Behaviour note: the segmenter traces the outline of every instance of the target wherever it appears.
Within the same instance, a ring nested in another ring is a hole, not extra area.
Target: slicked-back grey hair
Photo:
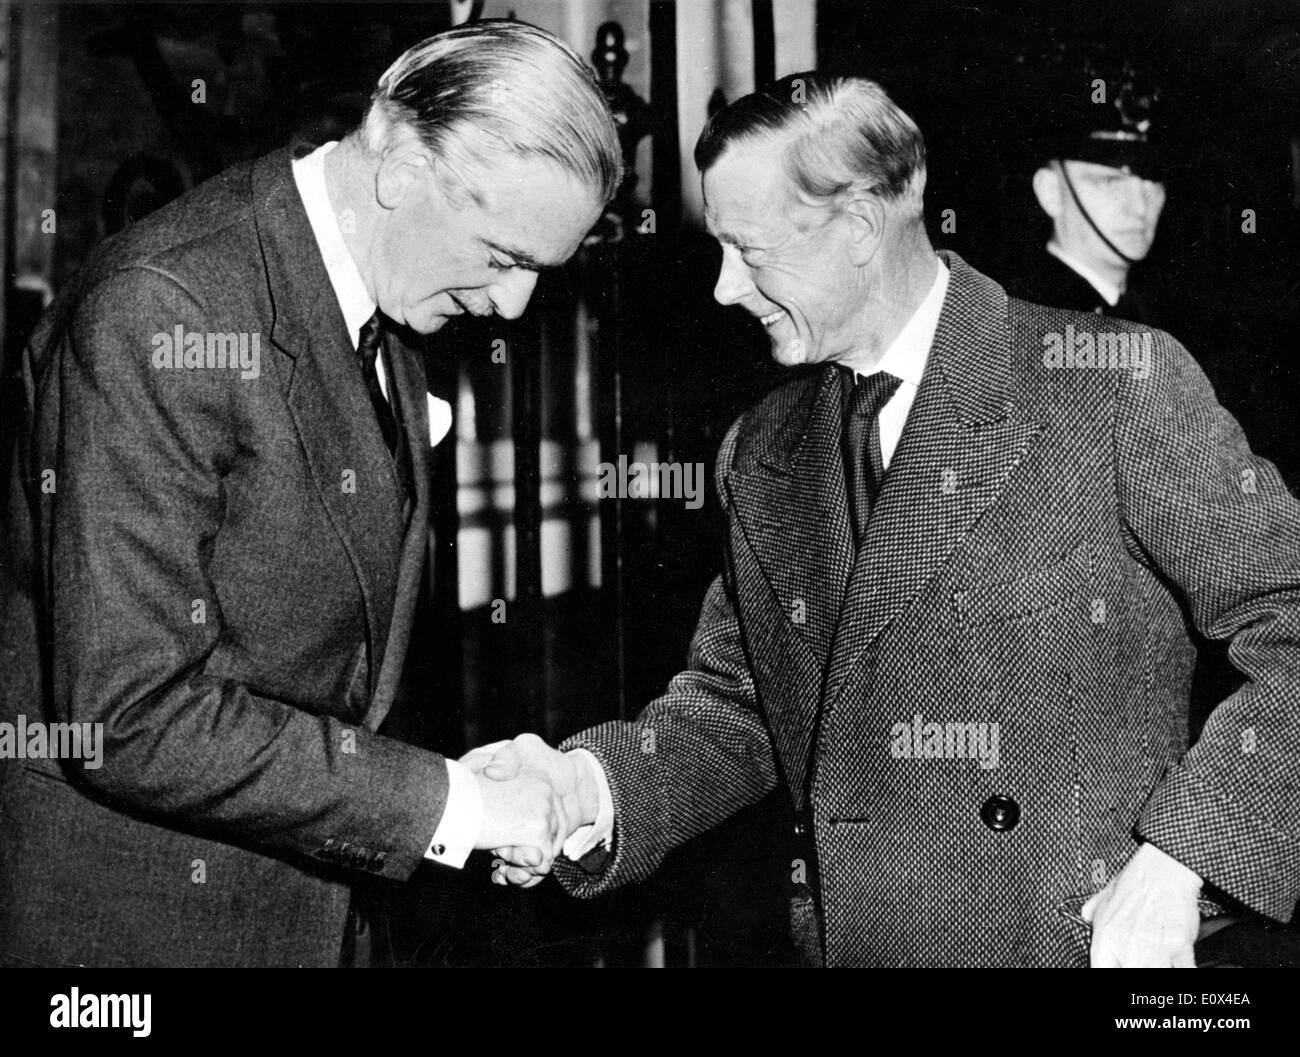
[[[403,125],[414,131],[424,145],[473,193],[473,169],[486,170],[501,153],[548,160],[581,180],[607,203],[614,195],[622,176],[621,152],[613,119],[591,70],[571,48],[547,32],[529,24],[507,20],[483,20],[437,34],[408,49],[381,75],[360,134],[369,150],[382,151],[394,127]]]
[[[803,195],[829,205],[851,190],[870,190],[897,204],[905,214],[920,219],[926,175],[925,150],[922,134],[911,118],[893,102],[880,85],[866,78],[822,76],[811,71],[788,76],[737,100],[710,118],[697,142],[693,158],[701,174],[708,170],[734,142],[769,137],[784,141],[783,162],[788,175]]]

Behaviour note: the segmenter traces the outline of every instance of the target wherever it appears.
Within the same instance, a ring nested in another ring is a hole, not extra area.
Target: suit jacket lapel
[[[396,336],[390,336],[392,382],[401,412],[401,420],[409,448],[415,500],[401,548],[396,594],[387,646],[370,708],[364,720],[367,729],[377,730],[391,709],[399,684],[422,585],[426,556],[431,550],[430,531],[429,431],[426,381],[421,349],[403,344]]]
[[[288,378],[286,400],[318,493],[345,550],[363,600],[371,665],[370,688],[372,701],[378,680],[376,659],[384,656],[394,605],[388,585],[393,582],[402,535],[401,504],[395,474],[359,372],[344,323],[292,175],[290,150],[281,150],[255,163],[252,175],[255,215],[274,313],[269,342],[283,356]]]
[[[1015,404],[1006,295],[999,286],[970,268],[956,254],[942,254],[951,269],[950,284],[923,379],[869,522],[867,535],[854,566],[835,638],[825,700],[834,703],[869,646],[939,571],[997,497],[1043,427]]]

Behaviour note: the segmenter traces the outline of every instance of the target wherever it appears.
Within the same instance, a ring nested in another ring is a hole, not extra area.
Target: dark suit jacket
[[[646,877],[672,849],[782,784],[806,820],[821,876],[815,902],[793,885],[796,932],[806,958],[832,965],[1087,965],[1088,934],[1078,908],[1128,861],[1140,835],[1260,912],[1285,921],[1300,895],[1300,508],[1268,462],[1255,456],[1185,350],[1165,334],[1151,331],[1153,370],[1144,380],[1127,370],[1045,367],[1045,336],[1071,327],[1096,334],[1116,322],[1009,300],[1001,288],[950,253],[951,280],[927,368],[858,555],[850,544],[840,450],[840,394],[834,366],[777,390],[735,424],[722,444],[716,476],[730,526],[726,568],[706,596],[687,667],[635,722],[600,725],[565,744],[591,750],[607,769],[617,814],[615,846],[601,873],[561,861],[560,880],[580,896]],[[1232,657],[1250,681],[1219,706],[1189,752],[1190,623],[1212,638],[1232,640]],[[997,766],[960,756],[960,738],[942,759],[897,751],[897,727],[929,723],[998,725]],[[792,880],[817,876],[792,853]]]
[[[445,804],[447,781],[443,758],[375,733],[390,707],[406,648],[426,550],[428,426],[422,362],[411,350],[394,350],[392,383],[404,409],[417,492],[408,525],[394,471],[291,172],[288,149],[226,172],[101,247],[47,313],[23,358],[26,418],[6,516],[0,637],[2,715],[103,724],[104,765],[13,760],[0,763],[0,952],[8,961],[100,965],[337,965],[351,879],[364,875],[404,879],[418,866]],[[158,369],[155,335],[186,331],[255,334],[261,351],[257,378],[217,367]],[[42,489],[46,468],[55,470],[53,494]]]

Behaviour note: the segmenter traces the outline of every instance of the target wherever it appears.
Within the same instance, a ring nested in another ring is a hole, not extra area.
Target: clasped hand
[[[569,836],[582,826],[595,823],[599,797],[587,763],[579,756],[558,752],[534,734],[524,734],[512,740],[479,747],[460,759],[478,778],[485,814],[477,848],[492,850],[499,860],[493,871],[493,883],[532,887],[544,879]]]

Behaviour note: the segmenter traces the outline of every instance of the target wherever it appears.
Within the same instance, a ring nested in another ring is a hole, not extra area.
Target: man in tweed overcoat
[[[697,147],[710,229],[723,246],[716,297],[761,319],[778,361],[821,368],[778,389],[736,422],[721,445],[715,481],[730,524],[725,566],[706,596],[686,668],[634,722],[605,723],[571,739],[560,756],[528,736],[497,752],[488,775],[537,766],[559,783],[593,788],[556,873],[570,892],[587,897],[645,877],[677,846],[782,785],[798,812],[791,861],[793,934],[807,962],[836,966],[1189,965],[1200,920],[1226,895],[1275,920],[1289,920],[1300,892],[1300,508],[1269,462],[1255,455],[1185,349],[1161,331],[1017,301],[953,253],[933,253],[920,220],[925,156],[917,127],[871,82],[802,74],[739,101],[713,118]],[[885,472],[856,547],[843,444],[847,387],[882,370],[893,376],[868,452]],[[1246,685],[1217,707],[1193,742],[1187,716],[1193,628],[1225,641]],[[508,848],[497,880],[533,884],[547,864]]]

